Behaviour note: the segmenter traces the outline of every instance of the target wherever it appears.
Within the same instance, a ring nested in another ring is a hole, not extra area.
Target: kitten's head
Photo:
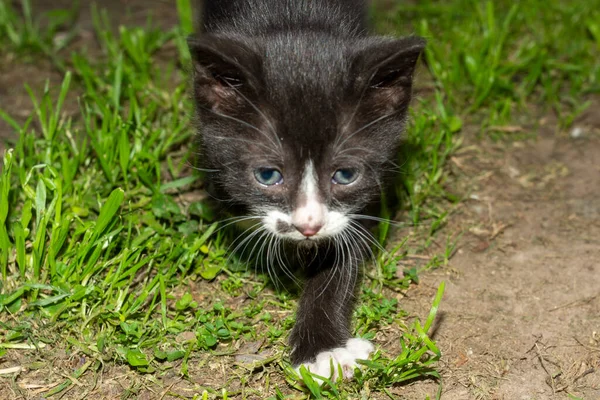
[[[305,242],[335,237],[350,227],[355,216],[380,194],[387,164],[394,160],[406,119],[415,64],[424,46],[424,39],[414,37],[401,39],[377,38],[342,39],[314,33],[300,34],[279,33],[263,39],[217,35],[208,35],[189,41],[194,63],[194,95],[197,107],[203,166],[217,171],[210,174],[227,199],[246,208],[250,214],[260,218],[265,229],[283,238]]]

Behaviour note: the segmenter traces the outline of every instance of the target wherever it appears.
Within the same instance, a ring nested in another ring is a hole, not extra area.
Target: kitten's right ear
[[[256,78],[259,74],[261,66],[261,59],[254,51],[244,44],[232,38],[214,35],[204,35],[200,37],[188,37],[188,44],[193,62],[194,95],[197,102],[202,106],[215,111],[222,111],[241,106],[244,101],[242,91],[247,93],[257,88]]]

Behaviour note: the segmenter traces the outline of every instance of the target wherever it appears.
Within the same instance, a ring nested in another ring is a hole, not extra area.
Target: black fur
[[[397,38],[368,36],[366,26],[366,2],[357,0],[207,0],[205,4],[202,34],[188,40],[194,61],[193,78],[203,167],[216,171],[210,175],[220,197],[234,204],[243,212],[259,215],[265,206],[290,213],[302,197],[298,192],[302,171],[308,160],[312,160],[318,175],[321,200],[333,209],[359,213],[379,197],[386,177],[384,172],[397,153],[411,95],[412,77],[416,61],[424,46],[424,40],[417,37]],[[317,242],[313,247],[301,246],[299,261],[305,272],[306,280],[297,315],[297,321],[290,337],[293,365],[313,360],[319,352],[344,345],[351,335],[350,321],[361,262],[365,252],[364,242],[353,250],[335,243],[336,238]],[[256,183],[252,173],[256,167],[275,165],[285,175],[285,183],[267,190]],[[361,179],[349,186],[331,185],[332,170],[351,167],[360,171]],[[278,223],[277,229],[284,232],[292,228]],[[340,252],[347,252],[340,267]]]

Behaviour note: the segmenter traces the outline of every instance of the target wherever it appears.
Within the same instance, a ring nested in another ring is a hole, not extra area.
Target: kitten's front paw
[[[315,362],[302,364],[294,368],[299,375],[299,370],[302,365],[312,373],[335,380],[338,378],[339,365],[341,367],[343,378],[348,379],[353,377],[354,369],[360,365],[355,360],[362,359],[367,359],[374,350],[374,346],[368,340],[357,338],[349,339],[345,347],[336,348],[331,350],[322,352],[317,355]],[[320,379],[314,378],[318,383],[323,384]],[[330,365],[333,364],[333,372]]]

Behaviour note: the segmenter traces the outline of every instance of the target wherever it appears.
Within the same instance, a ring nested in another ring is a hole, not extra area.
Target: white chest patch
[[[295,368],[299,375],[299,370],[302,365],[312,373],[317,375],[335,380],[338,378],[340,368],[344,379],[349,379],[353,377],[355,368],[361,366],[355,361],[360,359],[362,360],[367,359],[374,350],[374,345],[365,339],[357,338],[352,338],[346,344],[346,346],[319,353],[316,358],[315,362],[300,365]],[[316,377],[314,378],[320,385],[324,382]],[[333,363],[333,370],[330,368]]]

